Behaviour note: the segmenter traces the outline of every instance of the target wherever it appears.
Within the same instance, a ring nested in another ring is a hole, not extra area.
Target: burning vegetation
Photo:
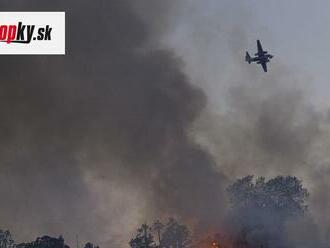
[[[267,181],[261,176],[254,181],[253,176],[248,176],[238,180],[227,188],[227,191],[231,207],[225,223],[227,230],[223,231],[216,230],[203,234],[196,226],[194,229],[199,230],[193,236],[186,225],[179,224],[175,219],[170,219],[167,224],[163,224],[158,221],[151,227],[145,224],[138,229],[135,237],[131,240],[130,245],[133,248],[151,247],[168,248],[184,248],[188,247],[211,248],[231,248],[270,247],[288,247],[289,243],[286,230],[286,224],[289,222],[294,222],[304,217],[307,213],[307,208],[306,201],[309,194],[298,178],[289,176],[285,177],[279,176]],[[157,240],[154,239],[153,233],[157,233]]]
[[[191,233],[185,225],[179,224],[176,220],[170,219],[165,225],[158,221],[151,227],[146,224],[142,225],[137,231],[136,236],[131,240],[130,245],[133,248],[151,247],[168,248],[184,248],[188,247],[211,248],[225,248],[280,247],[289,247],[289,242],[287,238],[286,225],[289,222],[293,222],[304,217],[307,213],[307,208],[306,201],[308,197],[308,191],[302,186],[302,182],[298,178],[289,176],[279,176],[267,181],[261,176],[254,181],[252,176],[248,176],[238,180],[228,187],[227,191],[231,206],[225,221],[226,230],[215,230],[204,233],[197,227],[193,227],[196,232]],[[156,233],[157,239],[153,239]]]
[[[261,176],[254,181],[253,176],[248,176],[239,179],[227,188],[228,197],[230,201],[230,210],[225,222],[226,230],[214,230],[206,232],[201,231],[199,227],[192,227],[193,232],[185,225],[171,217],[165,224],[158,220],[152,225],[144,224],[136,230],[135,234],[128,244],[132,248],[244,248],[289,247],[289,242],[286,235],[286,225],[288,222],[303,218],[307,214],[307,210],[306,200],[309,194],[298,178],[289,176],[285,177],[279,176],[267,181]],[[32,242],[28,243],[15,244],[9,231],[0,231],[0,248],[69,248],[64,242],[62,235],[58,239],[47,236],[41,237]],[[93,244],[87,243],[84,248],[94,248]]]
[[[301,181],[295,177],[288,176],[286,177],[279,176],[267,181],[261,176],[254,181],[252,176],[247,176],[239,179],[227,188],[231,208],[225,221],[226,231],[215,230],[204,233],[197,227],[192,227],[194,233],[185,225],[171,217],[165,224],[158,220],[152,225],[144,224],[136,230],[136,233],[130,241],[129,246],[133,248],[223,248],[282,247],[289,247],[286,232],[286,223],[302,218],[307,214],[306,200],[308,196],[308,192],[302,185]],[[1,231],[0,236],[0,248],[69,248],[64,242],[62,235],[58,239],[47,236],[41,237],[30,243],[15,244],[9,231]],[[84,248],[94,248],[93,244],[87,243]]]

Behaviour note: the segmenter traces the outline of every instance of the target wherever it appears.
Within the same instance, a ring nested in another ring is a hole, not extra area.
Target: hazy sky
[[[330,31],[329,27],[330,21],[330,17],[328,11],[330,7],[329,1],[320,0],[316,1],[300,1],[296,0],[282,1],[252,1],[249,7],[250,13],[255,13],[260,24],[251,31],[251,36],[260,36],[276,54],[278,60],[303,72],[314,79],[311,83],[317,94],[324,101],[328,104],[330,103],[329,68],[329,57]]]
[[[185,70],[193,82],[204,89],[208,97],[208,114],[203,115],[196,129],[199,141],[206,146],[217,159],[217,164],[231,177],[248,174],[265,175],[292,174],[301,177],[311,192],[310,208],[319,224],[330,222],[324,219],[325,209],[329,208],[329,189],[328,185],[329,169],[329,130],[328,121],[323,121],[330,104],[329,68],[330,18],[328,12],[330,5],[328,1],[275,1],[241,0],[235,1],[199,0],[181,0],[173,11],[172,23],[164,40],[164,44],[173,48],[183,59],[186,65]],[[256,39],[261,39],[263,47],[275,56],[269,65],[269,73],[264,73],[260,67],[254,64],[250,65],[244,61],[245,51],[256,52]],[[259,138],[264,135],[261,145]]]
[[[172,28],[172,43],[183,55],[194,70],[198,67],[204,67],[202,70],[210,75],[209,81],[218,77],[221,71],[222,76],[233,71],[219,69],[225,62],[232,70],[236,70],[232,56],[228,57],[227,44],[241,42],[236,48],[238,57],[234,58],[244,60],[245,49],[255,53],[256,47],[256,39],[261,39],[264,47],[275,56],[270,66],[270,75],[272,71],[272,63],[281,64],[295,73],[297,78],[301,77],[308,80],[307,90],[309,91],[314,103],[321,106],[330,104],[329,68],[328,70],[330,35],[330,17],[328,13],[330,3],[324,0],[312,1],[301,0],[279,1],[272,0],[266,1],[251,0],[247,1],[223,1],[209,0],[205,1],[184,0],[180,1],[183,8],[177,11],[174,19],[179,21]],[[213,81],[212,86],[216,87],[217,82]],[[240,34],[233,34],[240,31]]]

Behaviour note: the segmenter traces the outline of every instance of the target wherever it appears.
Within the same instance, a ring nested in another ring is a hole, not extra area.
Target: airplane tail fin
[[[245,59],[250,65],[251,61],[251,57],[247,51],[246,53]]]

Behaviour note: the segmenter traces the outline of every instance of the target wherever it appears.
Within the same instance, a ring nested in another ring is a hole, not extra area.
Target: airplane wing
[[[257,43],[258,53],[263,53],[263,50],[260,40],[257,40]]]
[[[265,63],[261,63],[262,67],[265,73],[266,71],[267,73],[267,64]]]

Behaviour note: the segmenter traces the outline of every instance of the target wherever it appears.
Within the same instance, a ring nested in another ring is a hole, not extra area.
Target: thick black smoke
[[[192,86],[186,76],[181,70],[181,63],[170,51],[149,49],[147,44],[158,35],[149,33],[157,26],[149,26],[146,18],[141,18],[136,14],[142,11],[128,1],[25,1],[16,0],[0,4],[1,10],[66,10],[67,43],[66,56],[1,56],[0,105],[0,172],[0,191],[3,199],[0,209],[1,225],[10,228],[18,239],[31,239],[43,233],[62,234],[72,240],[77,232],[81,239],[103,244],[117,244],[123,238],[128,240],[127,233],[135,219],[149,218],[142,214],[135,216],[134,208],[144,206],[151,215],[174,215],[184,218],[195,218],[199,220],[211,220],[222,208],[221,190],[224,179],[222,174],[215,172],[213,158],[190,140],[188,129],[205,105],[206,98],[202,91]]]

